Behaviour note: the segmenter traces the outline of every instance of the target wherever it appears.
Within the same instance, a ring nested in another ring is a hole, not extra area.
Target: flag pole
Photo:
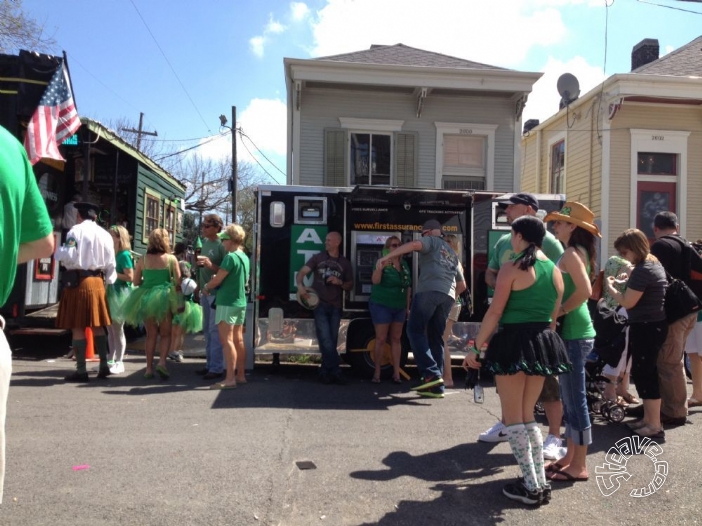
[[[76,112],[78,112],[75,94],[73,87],[72,81],[72,77],[70,73],[70,69],[68,65],[67,54],[64,49],[62,52],[63,58],[63,64],[66,69],[69,82],[70,89],[73,100],[73,104],[75,108]]]

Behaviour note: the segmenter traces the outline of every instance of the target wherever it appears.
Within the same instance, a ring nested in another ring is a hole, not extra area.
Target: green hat
[[[217,234],[218,238],[222,240],[231,240],[231,238],[227,232],[225,231]]]
[[[202,249],[202,243],[200,237],[198,236],[196,240],[194,248],[198,248]]]

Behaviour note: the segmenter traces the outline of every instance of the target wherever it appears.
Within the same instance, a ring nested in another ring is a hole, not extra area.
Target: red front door
[[[639,181],[637,184],[637,204],[636,227],[644,232],[651,242],[654,240],[653,223],[654,218],[657,213],[663,211],[671,211],[677,214],[676,207],[676,182],[659,182]]]

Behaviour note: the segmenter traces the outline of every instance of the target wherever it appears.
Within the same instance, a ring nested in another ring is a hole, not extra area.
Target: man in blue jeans
[[[227,253],[217,234],[223,229],[223,220],[216,214],[207,214],[204,218],[202,224],[202,231],[203,237],[201,255],[197,256],[198,284],[199,290],[203,290],[205,286],[219,270],[219,266]],[[224,358],[217,325],[215,323],[215,310],[211,307],[215,300],[215,294],[205,295],[201,294],[200,299],[203,315],[203,333],[205,338],[206,356],[206,367],[195,372],[201,374],[205,380],[219,379],[224,376]]]
[[[465,279],[462,272],[458,255],[454,251],[443,239],[442,226],[436,219],[424,222],[421,239],[403,244],[378,261],[377,265],[382,268],[390,258],[397,257],[415,251],[419,253],[418,261],[420,273],[411,307],[407,328],[407,332],[416,362],[423,379],[417,387],[413,388],[421,396],[436,398],[444,398],[443,372],[444,360],[444,346],[443,335],[449,313],[455,302],[457,294],[461,294],[466,288]]]
[[[303,284],[303,280],[306,275],[313,271],[313,280],[312,287],[319,298],[319,303],[314,312],[316,334],[320,351],[322,356],[322,364],[320,370],[320,379],[324,384],[335,383],[343,385],[346,381],[340,370],[340,360],[337,349],[339,327],[341,318],[343,294],[353,288],[353,274],[351,264],[348,259],[340,254],[341,236],[338,232],[329,232],[325,239],[325,246],[326,250],[311,257],[297,273],[296,282],[301,297],[306,300],[309,296],[309,292]]]

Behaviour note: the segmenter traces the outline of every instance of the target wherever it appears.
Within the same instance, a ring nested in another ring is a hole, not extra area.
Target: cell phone
[[[484,402],[484,398],[483,387],[479,384],[474,387],[474,402],[477,403],[481,404]]]

